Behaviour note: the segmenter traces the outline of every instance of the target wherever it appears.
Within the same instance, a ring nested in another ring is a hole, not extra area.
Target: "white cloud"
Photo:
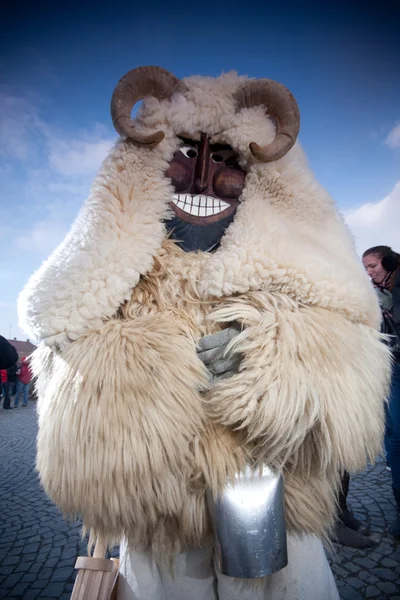
[[[35,144],[32,139],[32,135],[37,128],[38,120],[36,109],[31,103],[23,98],[17,97],[0,91],[0,155],[24,161],[35,151]]]
[[[356,208],[349,210],[344,213],[344,217],[354,236],[357,250],[360,255],[370,247],[378,245],[388,245],[398,252],[400,252],[399,224],[400,222],[400,181],[398,181],[393,190],[383,199],[375,203],[365,203]]]
[[[65,197],[79,197],[82,199],[86,196],[91,182],[91,178],[81,178],[77,181],[70,178],[69,177],[68,181],[63,180],[59,181],[49,180],[45,185],[47,192],[54,197],[64,196]]]
[[[29,255],[44,258],[62,241],[90,188],[91,181],[115,140],[115,136],[108,127],[98,123],[89,131],[81,130],[72,133],[64,131],[58,123],[54,124],[43,119],[40,110],[40,98],[32,101],[32,97],[21,97],[3,87],[0,91],[0,157],[4,158],[1,169],[3,184],[6,178],[10,185],[0,190],[0,206],[15,208],[3,215],[0,239],[9,238],[9,247],[22,252],[29,251]],[[17,215],[23,215],[23,219],[16,227]]]
[[[68,231],[69,225],[64,224],[55,218],[51,217],[36,222],[22,235],[17,236],[14,241],[15,247],[25,251],[34,252],[40,254],[44,258],[48,256],[62,240]]]
[[[92,174],[96,172],[114,142],[114,139],[99,139],[95,140],[85,139],[74,139],[68,140],[56,139],[50,143],[49,161],[54,170],[63,175],[68,176],[78,176]]]
[[[93,131],[78,131],[72,136],[59,126],[44,120],[36,106],[30,99],[24,98],[0,89],[0,156],[26,163],[32,168],[35,159],[40,159],[41,166],[46,165],[49,170],[54,170],[57,174],[68,177],[80,177],[84,175],[93,175],[98,168],[116,139],[116,134],[112,135],[109,129],[103,125],[98,123],[94,126]]]
[[[400,122],[398,122],[392,129],[389,133],[384,143],[389,147],[393,149],[400,148]]]
[[[36,179],[31,182],[29,188],[30,195],[37,205],[41,206],[40,215],[30,222],[23,229],[19,228],[15,233],[13,240],[13,247],[29,253],[30,258],[35,256],[35,261],[44,260],[61,242],[69,230],[87,193],[90,184],[89,180],[79,185],[58,184],[51,179],[46,172],[39,172]]]

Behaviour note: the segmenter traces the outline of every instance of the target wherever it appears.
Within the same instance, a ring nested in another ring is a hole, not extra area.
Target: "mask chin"
[[[210,225],[201,226],[190,224],[182,220],[177,216],[165,222],[166,228],[171,233],[170,237],[178,242],[177,243],[185,252],[193,252],[198,251],[207,252],[215,249],[221,240],[226,230],[234,219],[235,213],[232,214]]]

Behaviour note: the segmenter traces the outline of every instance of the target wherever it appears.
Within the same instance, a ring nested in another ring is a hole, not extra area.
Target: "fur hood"
[[[337,311],[353,322],[378,327],[380,319],[379,308],[371,286],[356,254],[351,236],[329,195],[314,179],[298,142],[282,159],[269,163],[259,163],[250,154],[249,143],[253,141],[263,145],[271,143],[275,135],[275,127],[262,106],[236,112],[232,94],[248,79],[229,72],[217,78],[191,77],[184,80],[188,93],[163,101],[148,97],[143,103],[136,120],[138,129],[146,133],[162,128],[166,138],[154,149],[139,148],[120,138],[104,162],[81,211],[66,238],[30,280],[19,298],[20,325],[31,337],[42,340],[50,347],[62,349],[89,329],[95,328],[114,315],[122,303],[129,299],[141,276],[149,272],[166,236],[164,220],[169,214],[168,204],[174,191],[165,174],[174,152],[181,143],[178,135],[195,138],[200,130],[209,134],[215,142],[222,141],[229,144],[239,153],[241,165],[247,173],[239,208],[219,247],[205,263],[198,281],[198,293],[202,298],[223,297],[263,290],[285,294],[298,303]]]

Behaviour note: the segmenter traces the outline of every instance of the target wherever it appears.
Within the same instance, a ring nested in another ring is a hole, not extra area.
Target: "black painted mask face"
[[[233,220],[239,203],[238,199],[244,187],[245,173],[238,164],[236,153],[227,145],[211,145],[205,134],[202,134],[200,142],[183,139],[183,144],[174,155],[166,175],[171,178],[175,193],[170,205],[175,216],[165,223],[172,236],[185,251],[210,251],[218,245],[225,231]]]

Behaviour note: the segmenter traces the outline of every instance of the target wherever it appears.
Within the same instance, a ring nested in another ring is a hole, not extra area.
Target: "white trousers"
[[[122,562],[119,580],[118,600],[339,600],[339,594],[321,542],[313,536],[305,536],[301,539],[288,536],[288,565],[281,571],[254,583],[247,580],[237,580],[220,574],[214,570],[211,554],[203,549],[197,549],[177,556],[175,564],[175,574],[173,578],[168,570],[158,567],[152,559],[150,553],[140,553],[130,550],[126,551],[126,541],[121,542],[120,557],[126,557]]]

